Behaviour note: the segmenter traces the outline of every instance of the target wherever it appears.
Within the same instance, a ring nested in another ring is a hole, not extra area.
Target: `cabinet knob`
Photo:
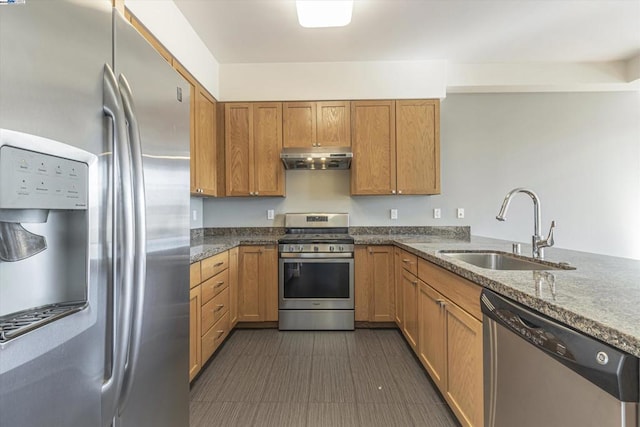
[[[256,197],[259,193],[260,192],[255,192],[254,194]]]
[[[393,194],[396,194],[396,190],[391,190],[392,195]]]
[[[252,197],[254,194],[254,192],[249,192],[249,193]]]
[[[402,190],[399,190],[398,193],[401,194],[402,194]]]

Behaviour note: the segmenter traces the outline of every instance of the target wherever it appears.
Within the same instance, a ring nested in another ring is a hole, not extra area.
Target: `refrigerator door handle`
[[[118,86],[114,73],[109,65],[105,63],[103,78],[103,108],[105,115],[111,118],[114,126],[112,150],[113,164],[113,181],[114,197],[112,258],[113,262],[113,325],[111,374],[105,379],[102,387],[103,403],[103,421],[108,422],[115,417],[123,384],[123,380],[128,353],[128,346],[132,320],[134,256],[134,228],[131,165],[131,159],[127,141],[128,137],[127,126]],[[118,260],[121,265],[120,270],[116,267]],[[121,213],[122,221],[117,221]]]
[[[132,92],[126,77],[121,73],[118,79],[119,87],[124,109],[125,117],[129,125],[128,129],[130,145],[129,147],[132,159],[134,211],[135,221],[135,252],[134,283],[135,287],[132,319],[133,320],[129,346],[128,359],[124,374],[122,390],[119,399],[119,410],[121,414],[126,405],[134,379],[139,357],[142,330],[146,276],[146,202],[144,180],[142,150],[139,125],[137,120]]]

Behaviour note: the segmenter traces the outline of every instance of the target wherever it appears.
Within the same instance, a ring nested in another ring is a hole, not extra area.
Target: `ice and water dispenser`
[[[83,308],[87,300],[89,245],[88,211],[89,207],[89,161],[93,156],[87,152],[55,141],[11,131],[0,128],[0,343],[7,341],[44,324]]]

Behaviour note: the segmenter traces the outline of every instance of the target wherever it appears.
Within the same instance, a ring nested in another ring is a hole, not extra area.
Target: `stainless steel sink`
[[[576,268],[564,263],[554,263],[526,258],[509,254],[505,252],[480,250],[478,251],[466,251],[444,250],[439,252],[441,255],[465,262],[481,268],[496,270],[572,270]]]

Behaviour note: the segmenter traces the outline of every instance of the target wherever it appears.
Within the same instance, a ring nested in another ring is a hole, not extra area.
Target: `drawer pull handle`
[[[214,263],[214,267],[218,267],[223,265],[225,263],[223,262],[219,262],[215,264]]]
[[[441,308],[446,306],[447,305],[445,300],[441,299],[437,299],[439,300],[436,300],[436,302]]]
[[[403,263],[408,263],[411,261],[408,259],[403,259],[403,261],[402,259]]]
[[[417,285],[418,281],[417,283],[417,280],[415,281],[410,282],[414,285]]]
[[[224,304],[219,304],[221,305],[218,305],[216,309],[215,308],[214,312],[217,312],[223,309],[224,308]]]
[[[216,340],[222,337],[223,336],[225,331],[223,330],[218,330],[220,331],[216,331],[218,332],[218,337],[217,335]]]
[[[214,288],[218,288],[223,285],[224,285],[225,282],[223,281],[219,281],[214,287]]]

